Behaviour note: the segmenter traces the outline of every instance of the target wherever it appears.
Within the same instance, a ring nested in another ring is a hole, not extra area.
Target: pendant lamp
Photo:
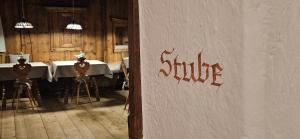
[[[35,27],[31,24],[31,23],[26,20],[24,12],[24,4],[23,0],[21,0],[21,4],[22,16],[21,21],[17,22],[14,27],[17,29],[31,29]]]
[[[79,24],[75,22],[74,17],[74,13],[75,15],[74,10],[74,0],[72,0],[72,5],[73,11],[72,15],[73,13],[72,22],[67,25],[66,28],[66,29],[73,30],[82,30],[82,26]]]

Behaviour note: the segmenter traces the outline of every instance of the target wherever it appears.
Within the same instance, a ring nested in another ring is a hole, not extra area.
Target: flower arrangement
[[[19,63],[27,61],[26,60],[26,58],[23,52],[19,52],[21,53],[19,54],[17,60]]]
[[[84,54],[81,50],[80,52],[77,56],[76,54],[75,56],[78,61],[82,61],[86,59],[85,56],[85,52]]]

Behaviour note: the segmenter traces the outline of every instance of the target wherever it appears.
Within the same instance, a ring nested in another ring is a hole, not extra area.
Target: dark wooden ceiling
[[[42,0],[42,2],[43,6],[52,7],[72,7],[72,0]],[[89,0],[74,0],[74,6],[77,7],[87,7],[89,3]]]

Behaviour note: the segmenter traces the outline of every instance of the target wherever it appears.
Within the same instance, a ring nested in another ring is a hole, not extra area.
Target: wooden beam
[[[139,15],[138,0],[130,0],[128,1],[129,17],[128,19],[129,23],[129,42],[130,72],[130,79],[129,102],[129,106],[130,114],[128,118],[129,130],[129,138],[132,139],[142,139],[143,137],[143,129],[142,108],[141,87],[141,78],[140,57],[140,43],[139,22]]]

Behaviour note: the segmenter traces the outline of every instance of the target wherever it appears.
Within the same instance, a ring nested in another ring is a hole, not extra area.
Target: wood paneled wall
[[[0,51],[0,63],[4,63],[5,61],[5,53],[1,53]]]
[[[78,21],[84,28],[82,32],[68,32],[64,29],[68,21],[71,20],[70,16],[71,8],[61,8],[47,7],[43,6],[44,0],[24,0],[25,15],[28,20],[34,25],[34,29],[30,29],[32,49],[32,61],[36,61],[49,62],[55,60],[67,60],[74,59],[74,55],[80,51],[84,51],[88,59],[98,59],[107,62],[113,62],[120,61],[122,57],[128,56],[128,52],[121,52],[115,53],[113,52],[112,33],[111,18],[114,17],[127,19],[128,14],[127,0],[88,0],[88,7],[79,8],[75,10],[75,21]],[[15,23],[20,19],[18,6],[19,0],[0,0],[0,10],[4,31],[7,53],[8,54],[13,53],[17,53],[21,51],[20,40],[20,32],[14,28]],[[22,45],[27,48],[25,52],[30,52],[30,47],[29,36],[25,36],[27,41]]]
[[[106,18],[107,28],[106,26],[107,31],[106,42],[107,50],[105,54],[106,60],[111,61],[121,61],[119,60],[123,58],[121,57],[126,57],[128,56],[128,52],[122,52],[114,53],[114,49],[113,36],[112,18],[128,19],[128,0],[108,0],[106,3]]]

